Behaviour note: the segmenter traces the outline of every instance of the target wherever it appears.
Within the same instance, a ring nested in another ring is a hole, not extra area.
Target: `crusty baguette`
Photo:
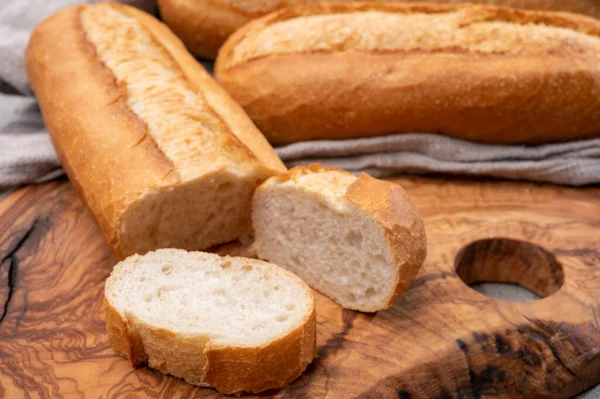
[[[212,59],[216,57],[218,49],[232,33],[250,20],[289,6],[313,4],[317,2],[310,0],[281,0],[275,1],[251,0],[158,0],[159,7],[162,19],[183,41],[194,55]],[[600,19],[600,3],[596,0],[429,0],[428,2],[441,4],[448,3],[473,3],[499,5],[526,9],[564,11],[586,14]],[[388,0],[393,2],[412,3],[420,2],[424,0]],[[346,2],[350,0],[318,0],[317,3]]]
[[[235,239],[250,230],[251,197],[256,185],[268,177],[286,169],[266,140],[240,108],[214,81],[185,49],[183,45],[165,26],[149,15],[133,8],[111,3],[71,7],[57,13],[40,24],[32,35],[26,54],[27,71],[57,152],[72,182],[89,207],[108,242],[120,258],[162,247],[201,249]]]
[[[354,4],[289,8],[253,21],[235,33],[221,49],[215,68],[216,78],[242,106],[271,142],[281,144],[310,139],[339,139],[407,132],[440,133],[459,138],[490,143],[517,143],[536,144],[599,137],[600,130],[600,20],[573,14],[526,11],[490,6],[450,5]]]
[[[211,386],[224,393],[254,392],[283,387],[298,377],[315,356],[316,334],[316,322],[314,300],[310,288],[299,278],[277,266],[257,260],[235,257],[223,257],[213,254],[170,249],[161,249],[142,256],[135,255],[119,263],[106,281],[104,302],[107,318],[107,329],[112,346],[116,351],[130,360],[133,365],[144,363],[162,372],[182,378],[194,385]]]
[[[362,174],[358,178],[348,172],[315,164],[307,167],[295,167],[287,173],[268,179],[257,189],[253,201],[252,219],[255,230],[255,248],[259,257],[273,262],[293,272],[313,287],[346,308],[369,312],[388,308],[400,294],[404,292],[419,270],[426,256],[426,237],[421,217],[401,186]]]

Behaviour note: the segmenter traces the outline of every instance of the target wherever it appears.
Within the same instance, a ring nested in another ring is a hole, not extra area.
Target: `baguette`
[[[223,393],[257,392],[283,387],[300,375],[315,356],[316,334],[316,322],[314,300],[310,288],[296,276],[274,265],[251,259],[219,256],[214,254],[168,249],[161,249],[142,256],[135,255],[118,264],[106,282],[104,299],[110,342],[116,351],[129,359],[134,366],[143,363],[162,372],[182,378],[194,385],[213,387]]]
[[[490,6],[452,5],[414,5],[357,3],[352,4],[290,8],[253,21],[235,33],[222,48],[216,63],[215,73],[219,82],[245,110],[272,143],[281,144],[314,139],[341,139],[409,132],[439,133],[458,138],[489,143],[516,144],[534,144],[592,138],[600,136],[600,20],[573,14],[526,11]]]
[[[165,26],[149,15],[133,8],[112,3],[69,7],[42,22],[33,33],[26,54],[27,71],[53,142],[70,180],[90,209],[106,239],[119,258],[163,247],[202,249],[232,240],[250,232],[251,197],[255,188],[261,181],[286,169],[266,140],[240,108],[212,79],[187,51],[183,45]]]
[[[275,1],[249,0],[157,0],[162,19],[183,41],[194,55],[211,59],[216,57],[218,49],[233,32],[251,20],[289,6],[306,5],[316,2],[309,0],[281,0]],[[565,11],[586,14],[600,19],[600,3],[596,0],[429,0],[429,2],[442,4],[449,3],[470,3],[489,4],[535,10],[544,10]],[[394,2],[411,3],[421,2],[423,0],[389,0]],[[319,0],[318,3],[343,2],[348,2],[348,0]]]
[[[259,187],[254,196],[252,217],[255,230],[255,248],[259,257],[274,262],[296,274],[317,290],[349,309],[372,312],[390,307],[398,296],[404,292],[419,270],[426,256],[426,236],[421,218],[401,186],[362,174],[358,178],[348,172],[315,164],[307,167],[295,167],[285,174],[270,178]]]

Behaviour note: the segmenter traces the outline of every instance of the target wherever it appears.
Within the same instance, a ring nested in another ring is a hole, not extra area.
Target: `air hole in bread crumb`
[[[230,191],[233,187],[235,185],[231,182],[223,182],[225,183],[221,183],[217,188],[217,192],[221,193],[224,192]]]
[[[221,262],[220,266],[222,270],[228,269],[231,265],[231,261],[227,260],[226,260],[222,262]]]
[[[278,291],[280,287],[279,286],[275,286],[272,288],[276,291]]]
[[[285,306],[286,310],[291,311],[295,309],[295,304],[286,304]]]
[[[369,287],[365,292],[365,296],[367,297],[371,297],[375,292],[375,289],[373,287]]]
[[[164,273],[162,274],[169,275],[171,273],[172,267],[168,265],[167,266],[163,266],[161,269],[161,271]]]
[[[225,290],[222,288],[217,288],[219,289],[215,289],[213,292],[214,295],[223,295],[225,294]]]
[[[362,236],[359,232],[355,231],[351,231],[349,232],[348,232],[345,238],[346,242],[350,245],[354,247],[359,246],[362,242]]]
[[[356,301],[356,297],[353,293],[349,292],[342,295],[344,296],[346,301],[350,302],[354,302]]]
[[[279,315],[281,316],[277,316],[276,319],[277,322],[283,322],[287,320],[288,318],[288,316],[286,315]]]
[[[242,270],[245,271],[252,271],[253,269],[252,265],[246,265],[244,266],[243,266]]]
[[[150,302],[152,298],[152,296],[151,295],[148,295],[144,296],[145,303],[146,302]]]
[[[146,279],[146,277],[145,276],[141,276],[139,279],[140,282],[144,282]]]
[[[383,255],[379,254],[380,255],[376,255],[373,259],[373,263],[376,264],[384,264],[386,263],[385,259]]]

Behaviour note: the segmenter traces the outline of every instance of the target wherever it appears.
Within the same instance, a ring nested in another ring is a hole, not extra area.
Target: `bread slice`
[[[287,173],[268,179],[257,190],[253,199],[253,222],[255,230],[255,247],[259,257],[274,262],[298,275],[310,285],[346,308],[369,312],[387,308],[408,286],[417,273],[426,256],[426,236],[421,218],[401,186],[362,174],[358,177],[341,170],[311,165],[307,167],[295,167]]]
[[[108,334],[113,348],[131,361],[132,365],[147,362],[150,367],[181,378],[194,385],[214,387],[222,393],[259,392],[268,389],[283,387],[299,376],[315,356],[316,324],[314,301],[311,289],[298,277],[275,265],[261,261],[237,257],[223,257],[213,254],[172,249],[161,249],[142,256],[134,255],[116,265],[105,286],[105,304]]]

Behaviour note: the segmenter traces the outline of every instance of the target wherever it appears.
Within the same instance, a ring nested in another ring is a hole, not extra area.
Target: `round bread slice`
[[[256,191],[253,200],[253,222],[255,230],[255,248],[259,257],[273,262],[295,273],[313,287],[346,308],[369,312],[373,312],[389,307],[415,277],[426,256],[426,237],[421,217],[401,186],[362,174],[358,178],[347,172],[314,164],[307,167],[295,167],[288,172],[268,179]]]
[[[213,254],[172,249],[161,249],[142,256],[134,255],[117,264],[106,282],[104,299],[107,319],[107,329],[111,344],[118,353],[128,358],[134,366],[143,362],[162,372],[181,378],[194,385],[213,387],[223,393],[258,392],[269,389],[284,387],[300,375],[315,356],[316,334],[316,322],[314,300],[311,289],[295,275],[275,265],[261,261],[237,257],[223,257]]]

